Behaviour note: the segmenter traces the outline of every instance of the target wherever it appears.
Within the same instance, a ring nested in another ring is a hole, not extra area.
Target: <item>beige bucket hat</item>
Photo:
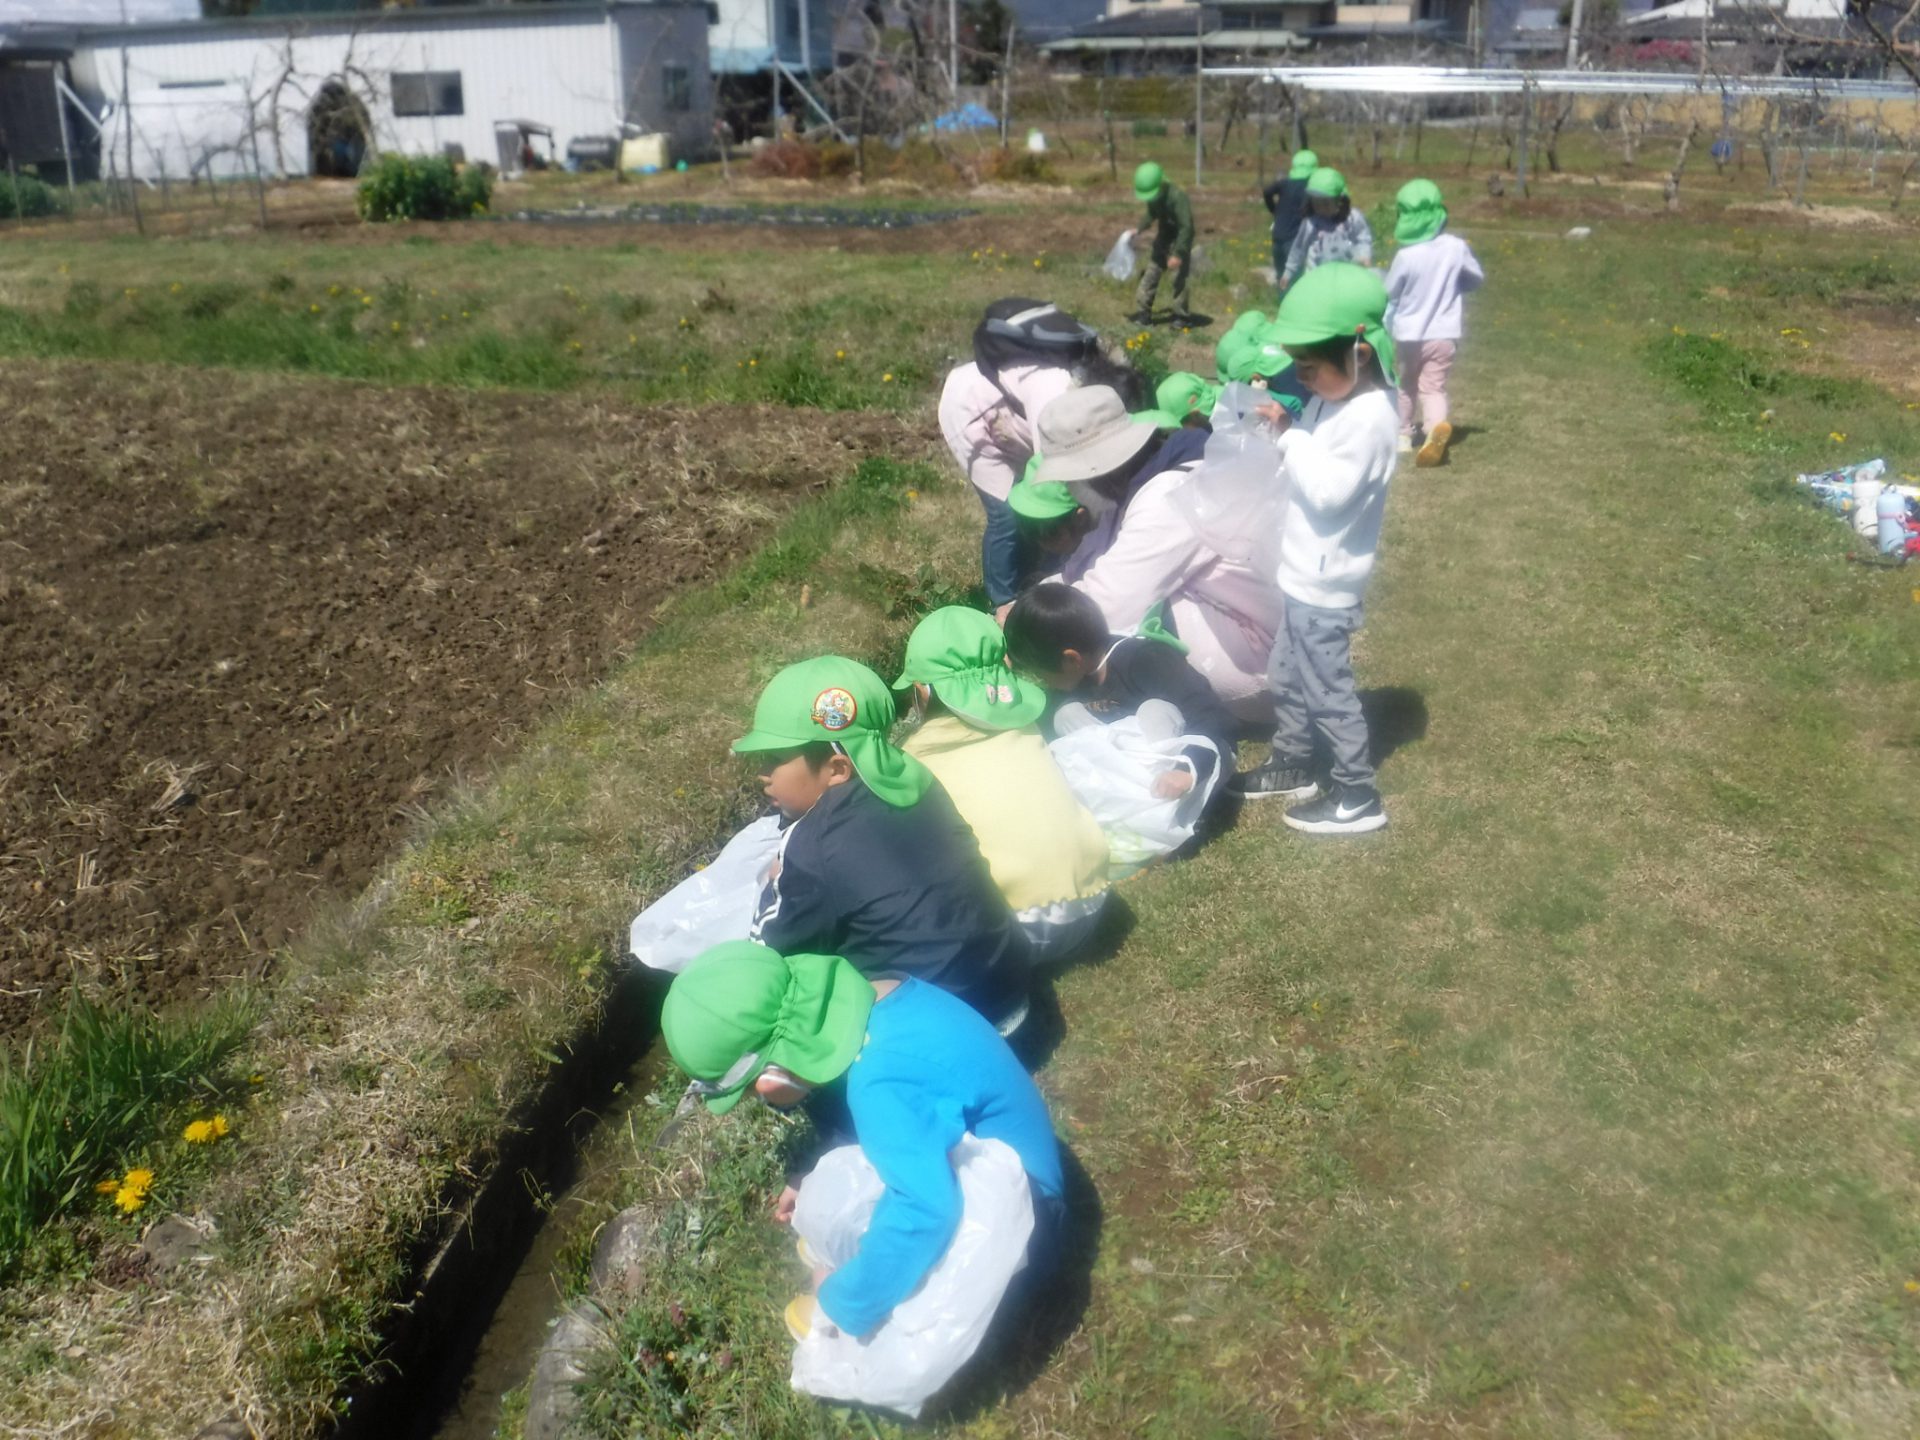
[[[1089,386],[1068,391],[1049,403],[1036,419],[1035,447],[1042,458],[1032,480],[1037,483],[1086,481],[1111,473],[1141,456],[1158,439],[1155,426],[1129,414],[1118,392],[1107,386]]]

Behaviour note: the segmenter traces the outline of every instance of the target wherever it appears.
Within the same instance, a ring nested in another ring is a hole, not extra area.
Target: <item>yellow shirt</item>
[[[1036,728],[994,732],[976,730],[950,714],[931,717],[909,736],[903,748],[935,774],[974,833],[995,881],[1014,912],[1100,895],[1108,886],[1108,846],[1099,824],[1072,794]]]

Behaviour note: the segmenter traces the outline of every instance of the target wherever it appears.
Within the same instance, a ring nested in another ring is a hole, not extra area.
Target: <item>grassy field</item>
[[[1462,190],[1454,214],[1490,272],[1456,384],[1464,437],[1451,468],[1398,480],[1356,667],[1396,747],[1381,772],[1393,826],[1367,842],[1311,845],[1256,809],[1193,859],[1128,883],[1129,925],[1101,959],[1055,977],[1062,1031],[1039,1076],[1081,1171],[1081,1285],[1007,1385],[987,1381],[935,1429],[974,1437],[1391,1434],[1895,1436],[1920,1431],[1920,1212],[1910,1183],[1920,1146],[1920,1027],[1915,1007],[1920,591],[1912,577],[1850,562],[1847,532],[1790,490],[1793,473],[1876,455],[1920,473],[1913,230],[1709,208],[1667,216],[1642,192],[1602,186],[1511,206]],[[512,231],[372,245],[301,240],[21,241],[0,250],[0,350],[465,383],[604,388],[616,399],[753,399],[920,414],[983,300],[1037,287],[1113,330],[1130,299],[1094,269],[1129,207],[1094,195],[1036,206],[997,198],[972,228],[880,245],[756,234],[709,246],[642,233],[599,244],[519,244]],[[837,492],[728,583],[689,602],[601,692],[560,715],[512,769],[399,865],[378,925],[338,928],[294,966],[301,1016],[268,1029],[269,1092],[347,1083],[386,1180],[409,1124],[472,1145],[477,1112],[403,1103],[404,1091],[474,1073],[450,1032],[481,1024],[525,1047],[583,1006],[596,956],[586,948],[742,814],[745,778],[721,751],[767,673],[827,645],[888,659],[917,608],[964,592],[977,508],[948,476],[892,464]],[[798,1403],[784,1386],[782,1239],[753,1214],[790,1132],[742,1122],[698,1125],[674,1153],[639,1135],[629,1193],[668,1196],[714,1225],[664,1292],[633,1308],[589,1413],[607,1436],[675,1423],[702,1434],[866,1434],[868,1421]],[[275,1339],[273,1393],[236,1360],[262,1416],[286,1416],[355,1357],[379,1319],[350,1287],[313,1327],[262,1292],[242,1331]],[[1218,317],[1261,300],[1258,208],[1225,188],[1200,197],[1214,262],[1195,303]],[[208,1188],[233,1237],[224,1280],[270,1251],[263,1237],[319,1208],[284,1155],[258,1200]],[[88,1361],[65,1360],[66,1389],[28,1370],[46,1356],[16,1343],[0,1353],[33,1421],[98,1380]],[[688,1327],[729,1366],[641,1367]],[[1158,333],[1147,359],[1209,369],[1209,338]],[[347,1049],[355,1006],[396,1016],[368,1037],[404,1064]],[[404,1023],[454,965],[468,985]]]

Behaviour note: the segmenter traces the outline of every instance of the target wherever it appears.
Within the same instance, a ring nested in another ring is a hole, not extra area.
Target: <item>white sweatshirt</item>
[[[1389,391],[1375,390],[1332,404],[1316,397],[1308,401],[1301,417],[1280,438],[1283,470],[1291,489],[1283,526],[1277,580],[1279,589],[1291,600],[1323,608],[1344,609],[1361,605],[1377,548],[1388,487],[1397,462],[1398,418],[1395,400]]]
[[[1477,259],[1465,241],[1444,231],[1431,239],[1402,247],[1395,256],[1385,281],[1392,308],[1391,335],[1396,342],[1459,340],[1463,334],[1463,295],[1483,284],[1484,274]]]

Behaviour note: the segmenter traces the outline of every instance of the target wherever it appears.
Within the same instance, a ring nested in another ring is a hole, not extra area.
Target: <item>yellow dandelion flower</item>
[[[264,1083],[266,1077],[261,1073],[253,1073],[248,1078],[249,1085],[260,1085]]]
[[[919,497],[919,492],[915,489],[909,489],[906,493],[906,498],[910,501],[916,501]]]
[[[337,284],[333,284],[328,287],[328,295],[332,297],[338,297],[342,292],[342,287]]]
[[[320,313],[321,308],[318,303],[312,303],[309,308],[311,313],[316,314]]]
[[[894,376],[892,372],[883,373],[882,380],[883,383],[892,383],[894,379]]]
[[[1788,327],[1782,329],[1779,333],[1783,336],[1799,336],[1802,332],[1799,328]]]
[[[468,309],[461,312],[461,318],[466,319],[471,317],[471,313]]]
[[[847,353],[843,348],[835,351],[835,359],[843,361],[847,358]]]
[[[444,323],[449,321],[450,317],[448,313],[442,312],[439,317],[440,321]]]
[[[631,346],[637,344],[637,335],[631,334],[628,337],[628,344]]]
[[[230,1126],[224,1114],[215,1113],[210,1122],[215,1138],[225,1137],[230,1131]]]
[[[137,288],[129,287],[124,290],[124,294],[126,298],[131,299],[136,298],[138,294]]]
[[[1844,443],[1847,439],[1846,433],[1837,431],[1831,431],[1829,437],[1830,441],[1834,443]]]
[[[400,333],[402,326],[398,320],[391,322],[390,327],[392,333]]]
[[[206,1120],[197,1120],[188,1124],[183,1131],[182,1138],[189,1144],[210,1144],[215,1138],[211,1122]]]
[[[1903,1284],[1905,1289],[1909,1294],[1920,1293],[1920,1281],[1910,1279]]]
[[[576,341],[571,341],[569,346],[570,350],[577,353],[583,349],[582,342]]]
[[[370,306],[374,303],[372,297],[362,295],[361,302],[363,306]]]
[[[146,1195],[130,1187],[122,1186],[114,1194],[114,1205],[124,1213],[131,1214],[142,1208],[146,1202]]]
[[[95,1187],[96,1193],[107,1195],[114,1194],[120,1187],[121,1182],[114,1178],[110,1178],[97,1182]]]
[[[1684,328],[1675,324],[1672,328],[1672,334],[1679,337],[1685,337],[1688,333]]]
[[[1043,268],[1043,262],[1041,258],[1035,258],[1033,262],[1032,261],[1034,269],[1039,269]]]
[[[757,358],[750,358],[748,363],[749,368],[757,368]]]
[[[184,288],[181,283],[176,281],[170,284],[169,289],[170,293],[179,294]]]
[[[124,1186],[138,1191],[143,1194],[151,1190],[154,1180],[153,1172],[146,1168],[134,1168],[128,1170],[122,1182]]]

